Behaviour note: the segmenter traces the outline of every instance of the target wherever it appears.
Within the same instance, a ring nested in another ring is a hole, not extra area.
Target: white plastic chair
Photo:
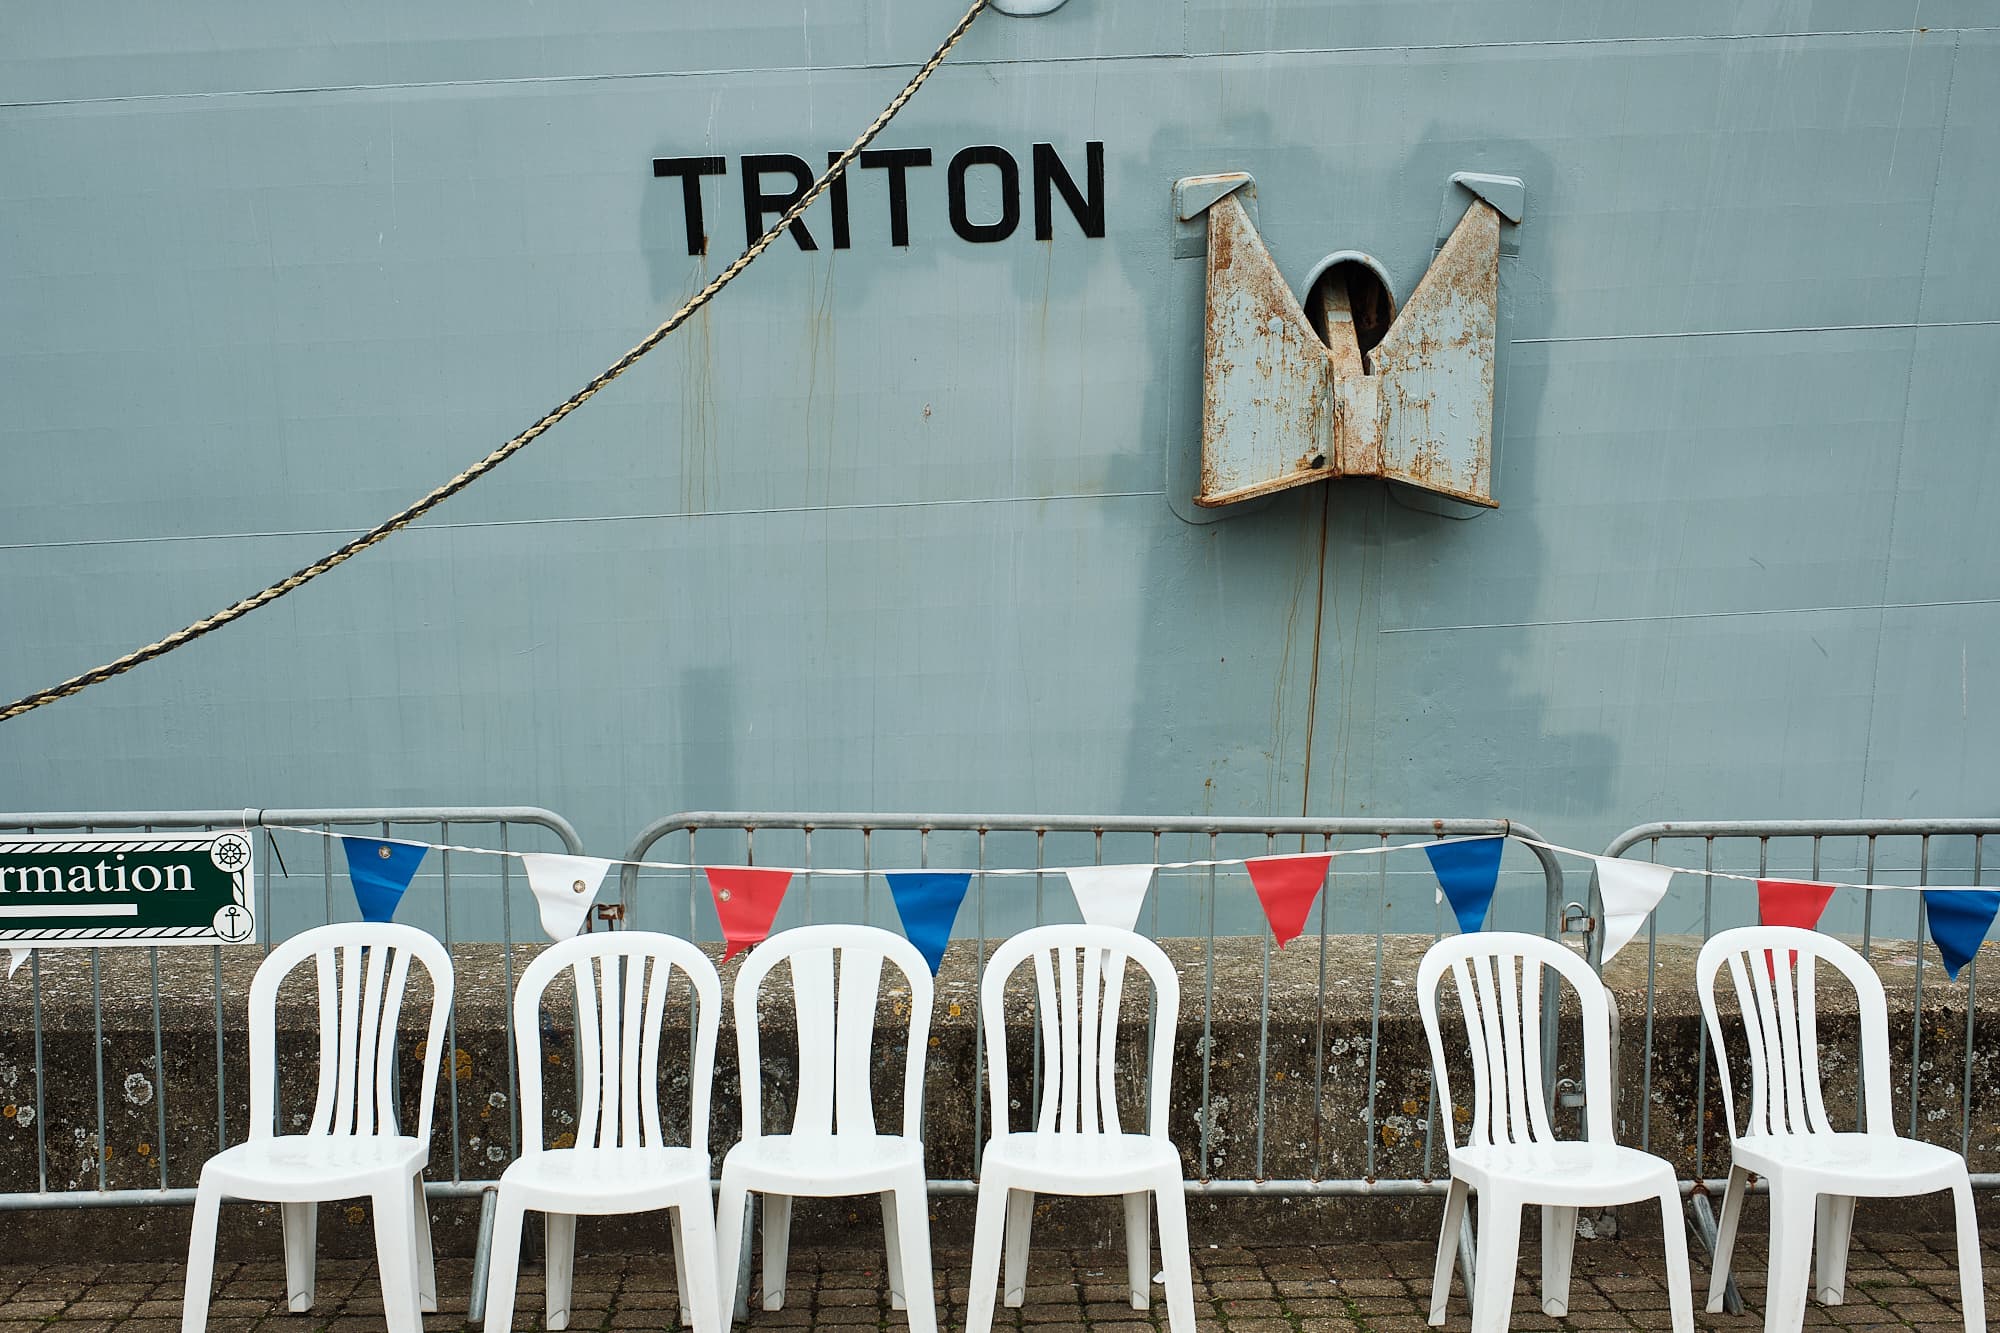
[[[1036,1192],[1090,1196],[1123,1195],[1126,1227],[1128,1280],[1132,1308],[1147,1309],[1151,1285],[1147,1194],[1156,1202],[1170,1328],[1176,1333],[1195,1333],[1195,1320],[1181,1155],[1166,1133],[1174,1034],[1180,1009],[1178,972],[1157,945],[1134,933],[1110,927],[1059,925],[1030,929],[997,946],[981,979],[981,1002],[991,1098],[992,1136],[986,1143],[980,1173],[966,1333],[989,1333],[1004,1238],[1006,1305],[1017,1308],[1024,1302],[1031,1217]],[[1010,1097],[1005,1036],[1005,988],[1017,968],[1031,961],[1039,1004],[1043,1092],[1033,1132],[1009,1132]],[[1128,962],[1140,965],[1155,991],[1145,1134],[1123,1132],[1117,1112],[1115,1062],[1121,997]]]
[[[545,1324],[551,1331],[567,1328],[573,1287],[576,1216],[675,1210],[672,1229],[682,1322],[709,1333],[720,1330],[708,1131],[721,990],[714,966],[696,946],[663,933],[622,931],[575,936],[550,946],[523,971],[514,999],[514,1022],[520,1069],[521,1156],[504,1170],[498,1187],[485,1308],[486,1329],[511,1329],[525,1211],[546,1214]],[[545,992],[567,970],[575,987],[575,1043],[580,1090],[574,1147],[544,1148],[541,1011]],[[689,1068],[690,1126],[686,1147],[668,1144],[660,1119],[661,1037],[674,972],[684,973],[694,1000]]]
[[[1450,1148],[1451,1181],[1436,1260],[1429,1324],[1444,1323],[1452,1266],[1469,1191],[1479,1195],[1477,1246],[1470,1300],[1474,1333],[1499,1333],[1510,1326],[1523,1206],[1542,1205],[1542,1309],[1552,1317],[1567,1315],[1577,1210],[1657,1199],[1663,1223],[1672,1327],[1678,1333],[1693,1333],[1692,1290],[1677,1182],[1671,1165],[1657,1156],[1616,1144],[1613,1123],[1608,1005],[1602,983],[1576,954],[1541,937],[1508,932],[1482,932],[1445,938],[1430,948],[1419,966],[1418,995]],[[1584,1073],[1585,1139],[1557,1140],[1550,1125],[1542,1068],[1543,970],[1545,965],[1570,984],[1579,999]],[[1448,970],[1456,984],[1469,1042],[1474,1084],[1468,1140],[1460,1147],[1438,1012],[1438,988]]]
[[[892,1305],[907,1312],[912,1333],[935,1333],[936,1317],[921,1126],[924,1076],[934,986],[927,962],[909,941],[883,930],[859,925],[819,925],[780,932],[756,947],[744,962],[735,981],[734,1013],[742,1078],[743,1138],[725,1156],[717,1208],[725,1324],[735,1305],[740,1239],[748,1222],[748,1194],[761,1194],[763,1203],[763,1307],[770,1311],[783,1307],[792,1198],[877,1194],[881,1197]],[[798,1041],[798,1094],[789,1133],[764,1134],[758,998],[771,970],[789,961]],[[910,988],[910,1008],[903,1076],[901,1131],[896,1134],[877,1133],[872,1088],[878,998],[885,963],[897,968]]]
[[[1720,1311],[1745,1190],[1753,1173],[1770,1182],[1770,1227],[1765,1329],[1798,1329],[1803,1323],[1809,1280],[1824,1304],[1841,1304],[1856,1197],[1900,1197],[1950,1189],[1955,1202],[1961,1296],[1966,1327],[1978,1333],[1986,1328],[1979,1235],[1966,1162],[1956,1151],[1898,1136],[1892,1122],[1886,1001],[1880,978],[1858,952],[1830,936],[1794,927],[1760,926],[1723,931],[1704,944],[1697,961],[1699,994],[1720,1078],[1732,1147],[1732,1162],[1719,1224],[1707,1309]],[[1855,989],[1862,1050],[1861,1085],[1866,1131],[1836,1132],[1823,1105],[1816,1014],[1816,962],[1830,963]],[[1722,1023],[1714,997],[1715,974],[1727,964],[1740,1006],[1751,1085],[1747,1121],[1739,1126]],[[1815,1229],[1818,1234],[1816,1273],[1810,1271]]]
[[[436,1310],[436,1280],[422,1176],[427,1165],[435,1094],[454,975],[445,946],[421,930],[389,923],[344,923],[311,929],[274,947],[253,977],[249,999],[250,1120],[247,1140],[208,1159],[200,1174],[189,1246],[182,1333],[201,1333],[207,1324],[220,1204],[225,1197],[280,1203],[289,1310],[302,1313],[313,1305],[317,1203],[364,1196],[371,1200],[386,1323],[391,1333],[421,1333],[421,1310]],[[319,1009],[319,1069],[313,1116],[305,1133],[279,1135],[277,1129],[276,999],[282,981],[309,958],[315,966]],[[412,957],[429,973],[432,996],[414,1136],[399,1133],[394,1078],[398,1025]]]

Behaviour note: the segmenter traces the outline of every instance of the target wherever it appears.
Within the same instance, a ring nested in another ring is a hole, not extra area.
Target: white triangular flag
[[[1597,872],[1599,895],[1604,914],[1602,963],[1607,963],[1634,937],[1663,896],[1675,869],[1671,866],[1606,857],[1593,857]]]
[[[578,933],[612,862],[604,859],[560,854],[535,853],[521,855],[538,906],[543,930],[553,940],[566,939]]]
[[[1135,926],[1156,869],[1151,863],[1067,868],[1065,872],[1086,923],[1132,930]]]
[[[15,948],[8,951],[7,978],[11,979],[19,969],[29,961],[34,951],[30,948]]]

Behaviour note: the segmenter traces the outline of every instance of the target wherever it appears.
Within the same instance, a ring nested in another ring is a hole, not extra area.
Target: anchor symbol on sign
[[[213,922],[214,931],[224,942],[235,943],[249,938],[253,929],[253,922],[249,913],[239,906],[232,904],[218,910]]]

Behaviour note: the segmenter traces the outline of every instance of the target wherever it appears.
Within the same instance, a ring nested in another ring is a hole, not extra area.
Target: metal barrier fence
[[[641,831],[625,855],[630,862],[654,858],[661,843],[680,839],[665,859],[684,864],[772,864],[803,869],[802,884],[790,892],[775,928],[833,919],[894,924],[887,893],[874,886],[881,870],[943,866],[974,872],[961,920],[970,914],[977,967],[983,968],[990,941],[1053,919],[1077,919],[1059,868],[1120,862],[1210,861],[1283,852],[1391,848],[1401,841],[1514,834],[1540,841],[1527,826],[1505,820],[1177,818],[772,812],[690,812],[664,817]],[[1200,1068],[1176,1075],[1199,1078],[1197,1173],[1187,1189],[1202,1195],[1334,1195],[1443,1193],[1434,1169],[1444,1162],[1434,1087],[1424,1108],[1420,1169],[1389,1177],[1378,1171],[1379,1063],[1392,872],[1421,884],[1421,906],[1431,909],[1434,880],[1421,856],[1392,868],[1389,855],[1334,859],[1316,919],[1296,944],[1318,946],[1310,1113],[1314,1134],[1306,1173],[1271,1175],[1272,939],[1259,917],[1253,930],[1262,937],[1253,1146],[1244,1169],[1231,1173],[1219,1160],[1214,1101],[1218,879],[1214,866],[1161,876],[1138,927],[1154,937],[1193,937],[1202,943]],[[1363,1109],[1366,1146],[1359,1172],[1326,1172],[1320,1128],[1327,1124],[1327,945],[1338,936],[1372,937],[1368,1026],[1366,1099]],[[712,907],[693,871],[654,871],[627,864],[618,887],[629,923],[717,939]],[[1530,856],[1537,890],[1527,928],[1556,936],[1564,916],[1563,875],[1553,855],[1543,848],[1514,843]],[[971,1108],[974,1173],[986,1133],[984,1100],[974,1096]],[[971,1194],[974,1178],[932,1180],[935,1194]],[[983,1084],[986,1051],[974,1012],[974,1084]],[[815,882],[812,869],[868,872]],[[1429,938],[1443,934],[1447,909],[1435,907]],[[984,873],[1001,868],[1047,872],[1003,879]],[[1545,1049],[1554,1061],[1553,1007]],[[1351,892],[1356,879],[1373,887]],[[1245,884],[1241,899],[1256,901]]]
[[[1924,898],[1907,886],[1983,883],[1988,838],[2000,835],[2000,819],[1857,820],[1679,821],[1642,824],[1619,834],[1603,853],[1615,858],[1643,846],[1647,860],[1697,870],[1692,858],[1671,854],[1674,844],[1699,844],[1701,887],[1698,919],[1685,922],[1704,941],[1721,929],[1757,923],[1755,886],[1732,880],[1719,904],[1715,873],[1895,886],[1861,889],[1858,921],[1851,902],[1834,905],[1820,927],[1859,938],[1859,950],[1872,961],[1878,939],[1915,940],[1906,1121],[1900,1131],[1915,1138],[1933,1117],[1924,1110],[1925,1038],[1923,1011],[1927,945]],[[1693,1229],[1712,1254],[1717,1229],[1710,1197],[1726,1183],[1713,1178],[1706,1126],[1711,1095],[1720,1096],[1709,1055],[1707,1026],[1697,1020],[1693,1168],[1688,1188]],[[1672,910],[1665,904],[1650,917],[1646,937],[1646,981],[1640,1053],[1639,1148],[1655,1152],[1653,1122],[1659,953],[1662,933],[1660,919]],[[1963,974],[1965,1016],[1962,1072],[1958,1081],[1959,1151],[1969,1157],[1972,1148],[1978,962],[1975,956]],[[2000,1173],[1973,1173],[1975,1188],[2000,1187]],[[1601,963],[1602,934],[1592,930],[1589,945],[1591,962]],[[1731,1279],[1729,1309],[1742,1310]],[[1603,916],[1592,885],[1593,920]],[[1865,1124],[1857,1096],[1856,1129]]]
[[[1191,938],[1199,948],[1201,1029],[1198,1101],[1198,1195],[1441,1194],[1445,1155],[1429,1070],[1381,1064],[1385,986],[1407,986],[1408,978],[1385,972],[1388,943],[1425,944],[1445,932],[1448,909],[1430,903],[1434,881],[1422,857],[1336,857],[1316,918],[1292,948],[1313,958],[1311,1145],[1272,1142],[1273,1107],[1293,1092],[1273,1093],[1273,949],[1261,917],[1240,916],[1240,941],[1223,946],[1257,962],[1261,977],[1255,1024],[1257,1096],[1252,1127],[1225,1150],[1217,1075],[1231,1063],[1216,1053],[1218,921],[1224,896],[1256,909],[1240,866],[1163,872],[1141,930]],[[524,873],[502,852],[582,849],[572,826],[549,810],[507,807],[0,813],[0,833],[137,832],[239,828],[262,831],[255,945],[260,953],[301,929],[356,915],[332,837],[300,840],[284,828],[398,837],[446,846],[427,858],[398,917],[434,932],[449,946],[500,935],[500,966],[488,985],[460,986],[448,1034],[449,1162],[434,1151],[428,1191],[434,1198],[485,1195],[471,1316],[478,1320],[488,1257],[491,1185],[519,1147],[512,1014],[516,906],[528,911],[525,939],[540,941]],[[635,839],[628,857],[643,860],[668,839],[685,839],[674,862],[795,865],[806,869],[775,927],[816,919],[881,920],[890,909],[876,873],[815,882],[814,869],[888,870],[952,864],[975,872],[968,903],[978,964],[990,941],[1032,924],[1075,916],[1060,867],[1123,861],[1227,860],[1290,851],[1385,849],[1442,838],[1535,833],[1507,820],[1178,819],[690,812],[658,821]],[[59,964],[59,1001],[94,1038],[89,1090],[59,1089],[75,1127],[67,1183],[52,1169],[42,953],[28,962],[35,1146],[31,1178],[23,1154],[0,1160],[0,1209],[191,1204],[198,1164],[242,1134],[240,1110],[231,1111],[229,1070],[249,961],[212,947],[205,967],[171,967],[163,992],[160,947],[124,947],[112,970],[151,1018],[118,1040],[150,1048],[148,1093],[155,1150],[139,1169],[121,1159],[115,1183],[107,1128],[113,1097],[106,1066],[105,949],[63,949],[88,956],[88,1018],[84,1018],[80,959]],[[1336,1112],[1364,1124],[1365,1155],[1333,1170],[1318,1131],[1329,1119],[1328,945],[1344,939],[1357,949],[1353,971],[1368,984],[1368,1019],[1342,1057],[1366,1071],[1367,1092]],[[719,937],[698,872],[626,866],[599,914],[623,925],[711,939]],[[1502,881],[1496,914],[1523,928],[1557,934],[1566,912],[1561,869],[1546,849],[1514,843]],[[460,1085],[459,1009],[497,1002],[506,1050],[504,1097],[477,1104]],[[214,1138],[185,1088],[208,1083],[205,1054],[194,1071],[183,1048],[179,1088],[170,1073],[169,1043],[203,1042],[213,1022]],[[1422,1108],[1378,1105],[1386,1081],[1406,1076]],[[985,1098],[971,1097],[973,1162],[984,1142]],[[1376,1122],[1408,1120],[1410,1137],[1392,1153]],[[934,1180],[936,1193],[970,1194],[973,1178]],[[974,1003],[975,1083],[983,1081],[983,1040]],[[1427,930],[1408,930],[1412,902],[1432,919]],[[1047,872],[1001,880],[980,872],[1006,868]],[[1306,1170],[1272,1173],[1266,1163],[1308,1161]],[[1279,1017],[1296,1036],[1300,1014],[1294,1006]]]
[[[580,840],[566,819],[547,810],[521,807],[399,807],[395,808],[113,812],[45,812],[0,814],[0,832],[19,834],[63,832],[107,833],[238,828],[264,831],[256,879],[257,943],[266,954],[274,942],[314,925],[358,915],[340,888],[331,837],[305,856],[308,866],[292,869],[273,839],[281,827],[380,834],[430,842],[487,844],[498,850],[581,850]],[[39,950],[27,964],[33,1057],[34,1181],[0,1175],[0,1210],[111,1205],[190,1205],[194,1196],[191,1167],[175,1161],[174,1142],[187,1142],[181,1128],[206,1110],[169,1106],[172,1095],[162,997],[161,947],[120,948],[111,952],[146,958],[149,973],[152,1073],[143,1092],[156,1114],[146,1174],[157,1179],[157,1188],[112,1188],[104,1025],[104,950],[65,948],[63,954],[88,953],[94,1045],[95,1183],[81,1188],[51,1188],[43,955]],[[434,883],[437,893],[417,893],[407,914],[452,946],[467,906],[468,885],[481,908],[497,895],[506,978],[511,991],[513,972],[513,891],[527,882],[508,857],[481,858],[447,849],[426,866],[423,883]],[[241,1115],[230,1113],[227,1070],[229,1015],[241,1016],[242,996],[225,994],[223,949],[211,945],[215,1100],[213,1152],[229,1145],[243,1130]],[[492,1182],[468,1175],[462,1147],[458,1062],[446,1061],[452,1151],[449,1163],[433,1161],[429,1191],[442,1197],[476,1194]],[[320,879],[320,893],[301,892],[299,882]],[[26,1100],[7,1108],[18,1125]],[[457,1049],[456,1013],[449,1028],[453,1050]],[[194,955],[199,949],[183,946],[172,952]],[[512,1053],[511,1007],[507,1046]]]

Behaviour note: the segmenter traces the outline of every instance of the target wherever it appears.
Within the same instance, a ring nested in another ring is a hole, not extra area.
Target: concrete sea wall
[[[1193,1179],[1418,1179],[1445,1171],[1445,1143],[1428,1138],[1429,1061],[1414,994],[1415,968],[1429,937],[1389,937],[1380,948],[1380,1019],[1372,1004],[1378,961],[1374,937],[1342,937],[1269,951],[1258,940],[1166,941],[1184,984],[1169,1124]],[[244,999],[258,950],[160,950],[157,977],[145,951],[107,951],[95,967],[85,953],[45,953],[40,962],[41,1091],[37,1107],[34,991],[25,969],[0,992],[0,1190],[61,1192],[193,1186],[223,1122],[232,1143],[245,1133],[248,1089]],[[1724,1171],[1727,1133],[1712,1071],[1702,1062],[1691,941],[1674,939],[1658,947],[1648,1082],[1646,950],[1642,939],[1606,971],[1621,1014],[1620,1139],[1667,1155],[1683,1177]],[[1886,941],[1874,953],[1889,994],[1897,1130],[1907,1133],[1914,1085],[1918,1136],[1969,1151],[1974,1171],[2000,1170],[2000,1102],[1991,1040],[2000,999],[1978,992],[1974,1050],[1967,1065],[1967,981],[1947,982],[1933,954],[1925,968],[1918,1027],[1914,945]],[[512,1156],[515,1091],[506,1038],[507,961],[496,945],[458,947],[453,1046],[435,1108],[431,1180],[493,1179]],[[977,963],[971,943],[953,945],[938,979],[926,1082],[925,1139],[933,1178],[969,1179],[976,1133],[989,1133],[974,1033]],[[1432,1197],[1232,1199],[1192,1197],[1189,1221],[1198,1240],[1244,1240],[1279,1235],[1430,1234],[1438,1209]],[[186,1243],[184,1208],[45,1209],[0,1214],[0,1230],[37,1245],[48,1239],[171,1257]],[[318,1013],[301,984],[281,993],[281,1125],[301,1127],[310,1113]],[[1851,1122],[1856,1069],[1852,1003],[1823,987],[1822,1019],[1829,1112],[1839,1125]],[[574,1062],[566,1003],[543,1014],[548,1143],[575,1132]],[[774,1127],[790,1106],[797,1043],[780,981],[764,1003],[767,1116]],[[711,1144],[718,1161],[739,1133],[739,1090],[734,1031],[725,1014],[714,1081]],[[796,1230],[807,1243],[876,1225],[873,1200],[800,1208]],[[661,1085],[672,1133],[685,1132],[689,1091],[685,1026],[670,1026]],[[1045,1213],[1048,1234],[1113,1235],[1118,1218],[1110,1205],[1056,1205]],[[331,1205],[321,1223],[323,1245],[365,1252],[371,1243],[364,1207]],[[226,1243],[249,1249],[276,1245],[276,1216],[261,1208],[225,1209]],[[469,1198],[436,1204],[439,1245],[448,1252],[470,1249],[478,1208]],[[1026,985],[1008,1011],[1017,1108],[1032,1057]],[[648,1249],[661,1243],[657,1219],[602,1224],[593,1243]],[[877,1049],[878,1124],[894,1124],[900,1045]],[[970,1201],[946,1196],[936,1202],[940,1244],[969,1235]],[[1143,999],[1127,993],[1124,1042],[1136,1051],[1147,1030]],[[879,1022],[893,1029],[906,1011],[908,991],[884,985]],[[420,1032],[409,1006],[401,1078],[416,1078]],[[1127,1125],[1140,1124],[1138,1077],[1119,1081]],[[1453,1117],[1463,1124],[1471,1083],[1455,1071]],[[1563,1041],[1560,1074],[1573,1075],[1573,1042]],[[218,1083],[217,983],[223,998]],[[533,951],[515,950],[515,976]]]

